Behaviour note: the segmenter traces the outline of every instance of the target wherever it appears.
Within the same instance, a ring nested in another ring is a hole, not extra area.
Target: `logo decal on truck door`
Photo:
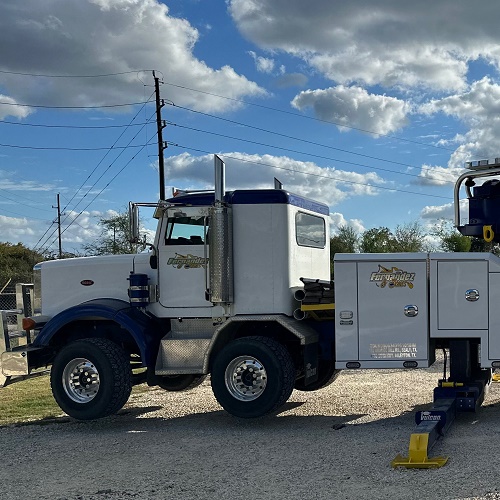
[[[387,286],[389,288],[408,286],[411,290],[414,286],[415,273],[407,272],[394,266],[389,268],[379,265],[378,267],[378,271],[372,272],[370,276],[370,282],[374,282],[378,287],[383,288]]]
[[[205,268],[208,262],[208,258],[200,257],[190,254],[183,255],[176,253],[174,257],[169,258],[166,265],[171,265],[178,269],[185,268],[183,269],[200,268]]]

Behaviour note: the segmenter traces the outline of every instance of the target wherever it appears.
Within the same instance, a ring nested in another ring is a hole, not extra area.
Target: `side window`
[[[202,245],[205,243],[207,226],[206,227],[205,217],[201,216],[196,217],[172,217],[167,219],[167,228],[165,236],[165,245]]]
[[[303,246],[317,248],[325,248],[326,242],[326,235],[325,222],[323,218],[316,216],[300,212],[298,212],[295,217],[296,235],[296,241],[299,246]]]

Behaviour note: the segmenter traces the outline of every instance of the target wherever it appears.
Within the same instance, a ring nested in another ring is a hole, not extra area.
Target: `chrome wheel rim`
[[[91,401],[98,393],[100,385],[100,379],[98,370],[92,362],[85,358],[75,358],[68,363],[64,369],[62,377],[63,387],[66,393],[71,400],[78,403],[85,403]]]
[[[230,394],[235,398],[241,401],[252,401],[261,396],[265,389],[267,382],[267,373],[262,363],[257,359],[251,356],[239,356],[231,361],[228,365],[225,372],[225,384]]]

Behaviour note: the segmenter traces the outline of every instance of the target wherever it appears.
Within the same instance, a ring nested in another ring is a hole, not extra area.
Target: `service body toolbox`
[[[434,361],[434,343],[444,339],[480,338],[481,350],[481,367],[492,367],[492,361],[500,359],[500,337],[494,335],[500,326],[500,308],[494,304],[500,304],[500,259],[491,253],[410,253],[406,254],[336,254],[335,260],[336,320],[336,368],[392,368],[429,367]]]

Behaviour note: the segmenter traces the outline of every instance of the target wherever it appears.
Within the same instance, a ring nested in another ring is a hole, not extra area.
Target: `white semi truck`
[[[277,189],[224,191],[224,163],[215,156],[215,192],[188,192],[154,204],[132,203],[130,207],[133,238],[139,241],[138,206],[154,206],[159,228],[149,253],[48,261],[35,265],[34,291],[36,314],[25,319],[23,326],[33,341],[1,353],[0,385],[6,385],[51,365],[51,387],[58,405],[76,419],[95,419],[117,412],[127,401],[133,384],[146,382],[174,392],[194,387],[210,374],[213,391],[220,404],[231,414],[241,417],[256,417],[278,410],[294,390],[317,390],[332,382],[341,369],[392,368],[405,369],[426,368],[434,362],[436,349],[443,348],[450,356],[450,374],[445,383],[464,388],[459,395],[460,405],[476,406],[493,368],[500,366],[500,259],[491,253],[343,254],[335,256],[335,299],[330,279],[329,210],[326,205]],[[461,226],[459,210],[456,223],[461,232],[494,240],[500,232],[493,221],[500,220],[500,197],[491,181],[472,190],[473,178],[500,175],[499,163],[472,166],[456,183],[455,206],[464,179],[470,204],[469,224]]]

